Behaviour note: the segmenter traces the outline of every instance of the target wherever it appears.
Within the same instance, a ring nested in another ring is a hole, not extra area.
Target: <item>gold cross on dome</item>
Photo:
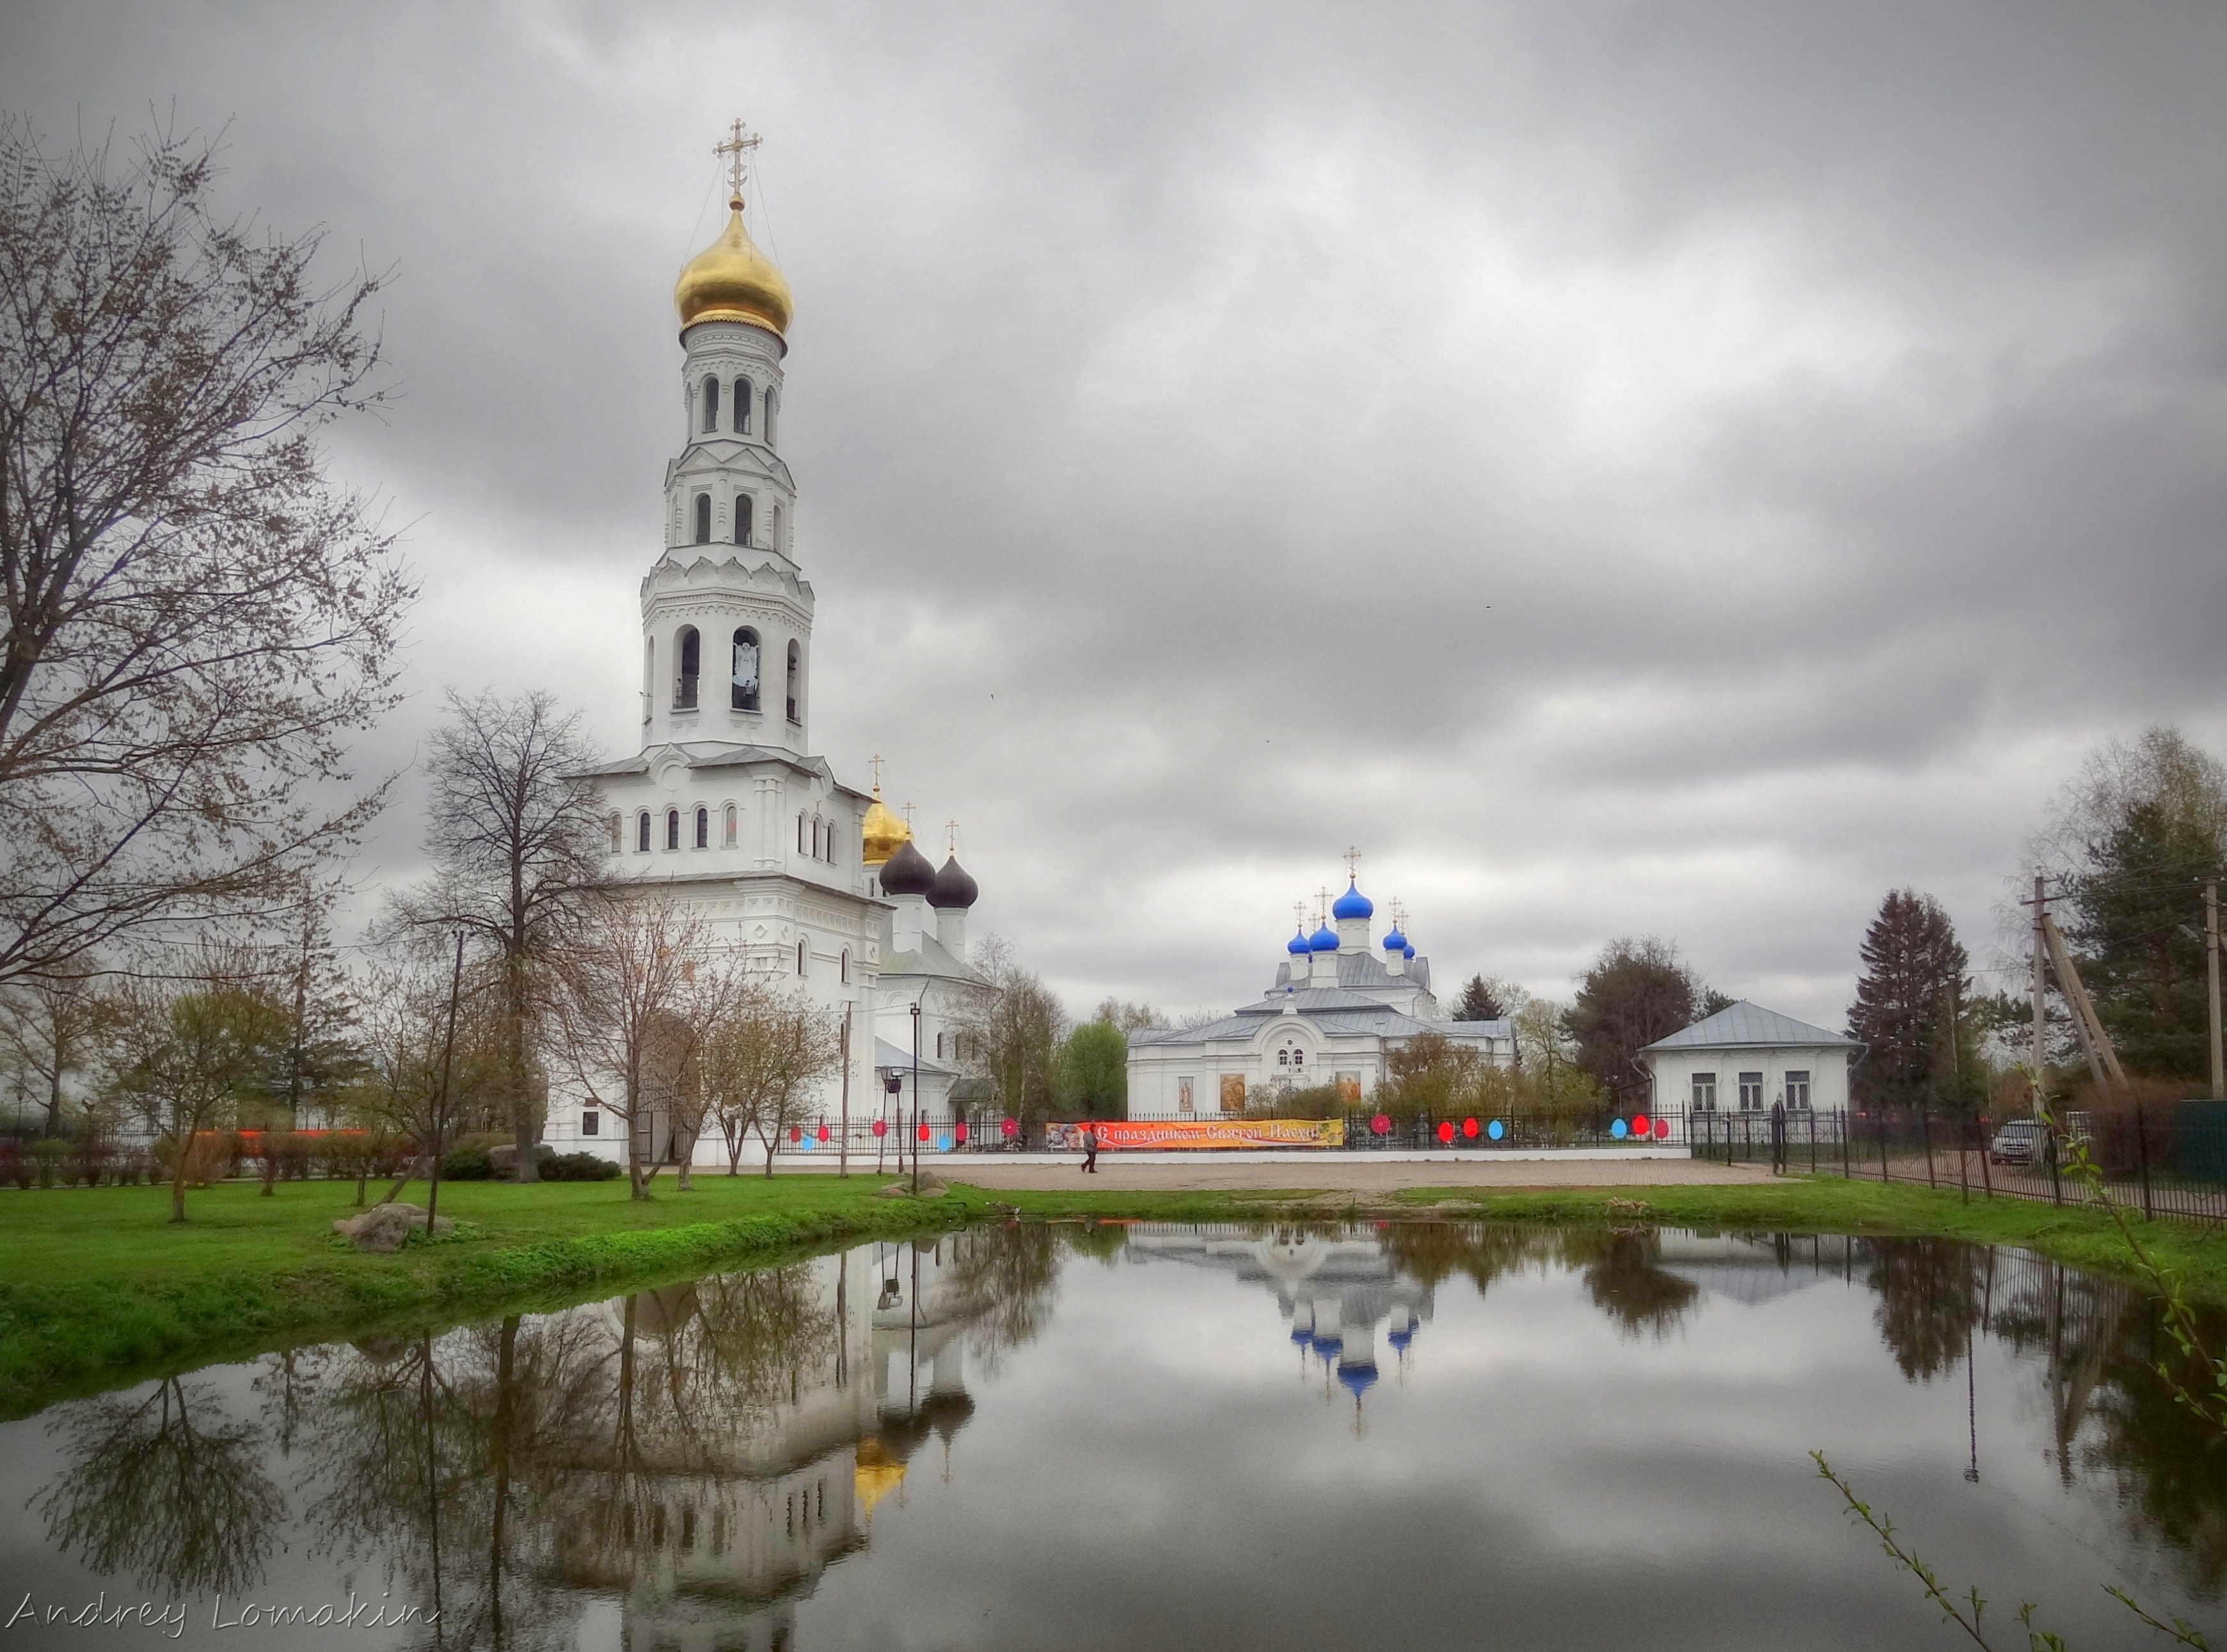
[[[884,759],[877,753],[870,760],[872,774],[872,783],[876,795],[878,797],[881,785],[881,770]]]
[[[1328,922],[1328,915],[1330,900],[1330,892],[1326,887],[1318,889],[1318,924],[1326,925]]]
[[[1294,903],[1295,925],[1304,932],[1305,906],[1303,902]]]
[[[1343,855],[1349,868],[1350,881],[1357,881],[1357,866],[1359,859],[1362,858],[1361,851],[1356,846],[1350,846]]]
[[[742,197],[744,156],[761,144],[761,137],[748,133],[738,117],[731,122],[731,135],[729,140],[715,144],[713,154],[729,159],[729,179],[731,196],[738,201]]]

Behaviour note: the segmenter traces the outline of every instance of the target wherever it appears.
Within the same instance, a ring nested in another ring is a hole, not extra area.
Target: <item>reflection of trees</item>
[[[2179,1400],[2160,1364],[2191,1392],[2205,1393],[2210,1377],[2198,1362],[2185,1359],[2159,1331],[2156,1304],[2146,1299],[2131,1302],[2117,1318],[2092,1411],[2101,1419],[2100,1437],[2083,1454],[2083,1465],[2110,1469],[2158,1533],[2179,1554],[2186,1586],[2203,1598],[2216,1599],[2227,1580],[2227,1436]],[[2210,1346],[2217,1347],[2227,1332],[2227,1315],[2212,1314],[2206,1335]]]
[[[1482,1296],[1499,1278],[1537,1265],[1561,1260],[1569,1236],[1565,1231],[1513,1224],[1459,1225],[1432,1221],[1394,1223],[1382,1233],[1380,1244],[1394,1267],[1419,1282],[1433,1287],[1457,1273],[1471,1279]]]
[[[1017,1225],[962,1230],[935,1242],[915,1241],[923,1248],[951,1247],[941,1279],[952,1316],[971,1321],[971,1349],[986,1373],[995,1373],[1004,1353],[1036,1338],[1050,1322],[1053,1285],[1056,1280],[1062,1247],[1057,1230],[1043,1224]]]
[[[1870,1264],[1867,1283],[1880,1296],[1873,1319],[1905,1377],[1914,1381],[1930,1381],[1955,1368],[1965,1357],[1970,1330],[1981,1318],[1980,1266],[1982,1253],[1964,1243],[1926,1239],[1880,1239],[1869,1241]]]
[[[105,1575],[130,1571],[143,1586],[181,1594],[239,1591],[260,1579],[285,1501],[264,1469],[260,1432],[254,1425],[229,1416],[213,1387],[168,1378],[138,1402],[109,1396],[64,1407],[58,1420],[68,1437],[72,1464],[48,1490],[40,1508],[53,1541]]]
[[[1649,1333],[1658,1339],[1669,1336],[1699,1296],[1699,1286],[1659,1267],[1660,1242],[1651,1230],[1574,1230],[1569,1234],[1568,1260],[1586,1260],[1584,1280],[1592,1301],[1628,1336]]]

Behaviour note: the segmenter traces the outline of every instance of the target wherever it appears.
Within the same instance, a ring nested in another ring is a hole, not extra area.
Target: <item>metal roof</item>
[[[1645,1047],[1646,1051],[1739,1047],[1802,1046],[1856,1048],[1855,1041],[1742,999],[1720,1011]]]

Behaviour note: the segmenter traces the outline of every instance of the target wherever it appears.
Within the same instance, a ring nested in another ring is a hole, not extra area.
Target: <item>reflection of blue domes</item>
[[[1337,1381],[1359,1401],[1365,1391],[1377,1381],[1378,1375],[1374,1364],[1360,1365],[1342,1362],[1337,1375]]]
[[[1340,1337],[1317,1333],[1311,1339],[1311,1346],[1326,1362],[1337,1354],[1342,1345]]]
[[[1308,938],[1302,928],[1287,944],[1287,952],[1292,954],[1300,955],[1305,954],[1310,949]]]
[[[1334,932],[1326,925],[1315,931],[1310,941],[1311,950],[1317,952],[1333,952],[1337,950],[1339,943]]]
[[[1293,1343],[1305,1346],[1311,1342],[1311,1332],[1295,1325],[1290,1333],[1290,1338]]]
[[[1382,943],[1383,949],[1388,952],[1401,952],[1407,947],[1406,937],[1396,926],[1386,934]]]
[[[1394,1349],[1403,1351],[1411,1344],[1414,1333],[1413,1328],[1408,1328],[1388,1332],[1388,1340]]]
[[[1332,909],[1332,916],[1337,920],[1366,919],[1373,916],[1373,903],[1357,890],[1357,886],[1350,880],[1349,890],[1337,900]]]

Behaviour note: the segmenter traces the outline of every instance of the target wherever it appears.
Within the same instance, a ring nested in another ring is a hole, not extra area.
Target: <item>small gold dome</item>
[[[731,197],[731,218],[722,236],[684,266],[673,295],[682,329],[702,321],[736,321],[763,326],[782,338],[794,310],[791,290],[777,267],[751,241],[744,226],[741,197]]]
[[[862,822],[863,863],[869,867],[878,867],[891,858],[913,837],[909,825],[883,803],[878,785]]]

